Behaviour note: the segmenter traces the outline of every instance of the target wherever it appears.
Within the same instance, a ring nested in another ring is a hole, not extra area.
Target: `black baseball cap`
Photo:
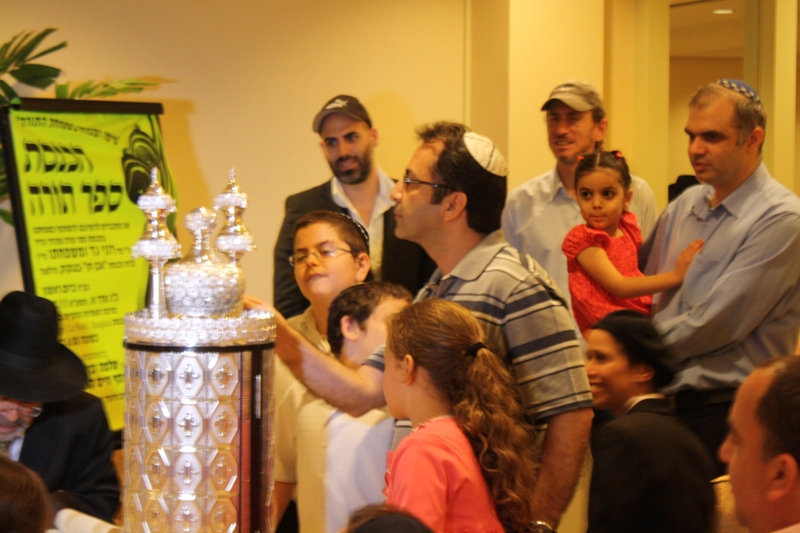
[[[325,118],[334,113],[340,113],[354,120],[361,121],[365,121],[371,129],[372,124],[370,117],[367,111],[357,98],[347,95],[338,95],[327,102],[317,114],[314,119],[312,127],[314,132],[319,134],[321,129],[322,124]]]

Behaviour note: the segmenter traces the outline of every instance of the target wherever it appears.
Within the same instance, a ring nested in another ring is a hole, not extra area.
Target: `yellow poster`
[[[89,378],[88,391],[104,400],[112,431],[124,426],[124,381],[123,316],[145,306],[148,266],[144,259],[131,259],[131,247],[142,235],[146,218],[136,205],[136,199],[149,187],[151,167],[158,166],[161,185],[175,198],[176,192],[165,161],[162,141],[155,114],[62,112],[27,110],[23,107],[9,109],[8,120],[11,142],[13,167],[9,173],[9,183],[24,280],[26,289],[55,302],[61,317],[61,341],[83,359]]]

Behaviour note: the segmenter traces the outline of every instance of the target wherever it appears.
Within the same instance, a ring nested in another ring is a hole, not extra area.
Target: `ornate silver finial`
[[[166,306],[164,296],[163,267],[169,259],[180,257],[180,245],[167,227],[166,220],[167,216],[175,210],[175,201],[161,186],[158,180],[158,169],[154,166],[151,172],[151,183],[147,191],[138,198],[137,204],[144,213],[147,219],[146,226],[141,238],[132,247],[132,258],[142,257],[150,263],[149,308],[150,315],[154,318],[166,316]]]
[[[230,258],[232,263],[237,263],[244,253],[255,250],[254,240],[242,221],[242,215],[247,206],[247,195],[241,191],[235,177],[235,168],[230,168],[228,184],[224,192],[216,197],[214,201],[214,209],[220,211],[226,219],[225,223],[215,241],[216,249]]]

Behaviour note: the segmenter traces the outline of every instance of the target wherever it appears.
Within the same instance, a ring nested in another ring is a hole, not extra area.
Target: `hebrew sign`
[[[151,168],[157,165],[162,185],[173,197],[177,196],[165,158],[157,115],[162,112],[161,104],[144,104],[59,100],[21,99],[19,103],[3,109],[3,146],[16,236],[25,290],[55,302],[61,317],[61,341],[83,359],[89,375],[88,391],[103,399],[112,429],[121,429],[124,423],[124,350],[122,344],[124,314],[144,308],[148,267],[145,260],[132,260],[130,250],[144,229],[145,219],[135,201],[149,186]]]

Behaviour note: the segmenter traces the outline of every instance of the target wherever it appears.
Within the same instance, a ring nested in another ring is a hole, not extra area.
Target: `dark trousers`
[[[297,533],[299,530],[299,524],[296,504],[292,499],[287,507],[286,511],[284,513],[282,518],[277,526],[276,533]]]
[[[716,476],[724,475],[726,471],[726,465],[718,460],[718,450],[726,438],[728,431],[727,419],[735,389],[729,389],[729,395],[731,399],[727,401],[714,401],[710,403],[702,401],[703,392],[683,391],[675,397],[675,404],[676,414],[699,438],[707,448],[715,464],[716,470]],[[726,394],[718,391],[711,391],[717,394],[717,400]],[[685,393],[690,393],[688,402]]]

